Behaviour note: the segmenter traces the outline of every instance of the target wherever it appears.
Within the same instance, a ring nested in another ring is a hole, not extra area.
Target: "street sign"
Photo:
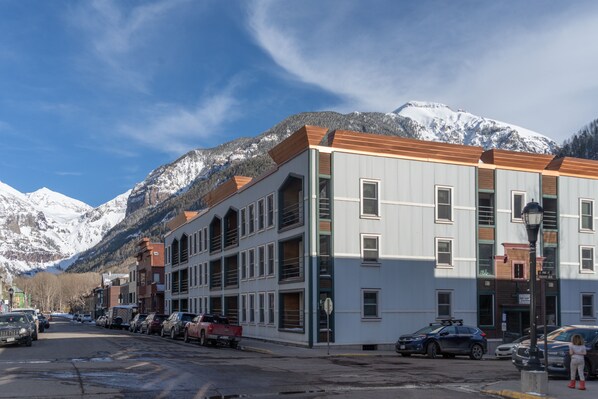
[[[330,315],[332,313],[333,309],[333,303],[331,298],[326,298],[323,305],[324,311],[325,311],[327,315]]]
[[[544,279],[549,279],[553,277],[553,272],[550,270],[542,270],[538,272],[538,274],[539,278]]]

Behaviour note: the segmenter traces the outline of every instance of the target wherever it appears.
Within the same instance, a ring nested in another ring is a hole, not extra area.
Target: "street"
[[[509,362],[490,359],[475,361],[465,357],[453,359],[429,359],[419,356],[404,358],[387,351],[382,354],[376,352],[338,353],[333,348],[329,357],[322,351],[272,345],[276,350],[258,352],[250,350],[251,340],[242,341],[245,351],[221,347],[202,347],[194,343],[185,344],[182,339],[176,340],[106,329],[55,318],[50,328],[30,347],[0,347],[0,398],[207,398],[266,397],[313,398],[334,397],[359,398],[375,396],[379,398],[426,398],[431,397],[454,398],[476,398],[489,397],[478,392],[486,385],[494,381],[519,379],[519,374]]]

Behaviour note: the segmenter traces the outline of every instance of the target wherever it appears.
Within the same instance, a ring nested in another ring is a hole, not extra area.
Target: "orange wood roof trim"
[[[269,155],[273,159],[275,163],[279,165],[294,157],[307,149],[311,146],[318,146],[328,131],[328,128],[306,125],[301,128],[292,134],[269,151]]]
[[[499,166],[510,168],[514,168],[532,170],[544,170],[554,159],[554,155],[546,154],[538,154],[496,149],[484,151],[481,157],[482,162]]]
[[[198,212],[192,211],[184,211],[179,214],[172,219],[167,223],[167,226],[170,231],[173,231],[198,215]]]
[[[562,175],[575,176],[593,178],[598,178],[598,160],[593,160],[569,157],[561,157],[553,160],[547,167],[546,169],[558,171]]]
[[[223,200],[231,195],[235,193],[242,187],[250,182],[252,178],[244,176],[233,176],[232,178],[226,181],[218,186],[203,197],[204,201],[210,209],[212,207],[217,203]]]
[[[330,146],[334,148],[380,153],[399,156],[403,156],[416,159],[447,161],[470,164],[478,164],[480,157],[484,150],[480,147],[473,146],[425,141],[395,136],[390,136],[367,133],[361,133],[343,130],[337,130],[330,137]]]

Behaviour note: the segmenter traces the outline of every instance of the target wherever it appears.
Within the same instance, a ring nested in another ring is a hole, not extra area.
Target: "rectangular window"
[[[452,267],[452,239],[436,238],[436,262],[438,267]]]
[[[437,316],[439,319],[448,318],[452,317],[452,291],[437,291]]]
[[[206,251],[208,250],[208,233],[207,228],[206,226],[203,230],[204,243],[203,247],[205,252]]]
[[[583,198],[580,202],[580,226],[581,230],[588,230],[593,231],[593,201],[589,200],[583,200]]]
[[[198,233],[198,250],[199,252],[203,252],[203,241],[202,232],[204,232],[200,229]]]
[[[268,324],[274,324],[275,312],[274,313],[275,307],[275,296],[273,292],[269,292],[271,293],[268,293]]]
[[[241,322],[243,322],[243,323],[247,321],[247,295],[243,294],[242,296],[241,294]]]
[[[248,252],[248,277],[250,278],[254,278],[255,276],[255,249],[250,249]]]
[[[258,276],[262,277],[263,276],[265,275],[265,247],[263,246],[259,246],[258,249]]]
[[[379,207],[379,181],[361,180],[361,215],[368,217],[376,217],[380,216]]]
[[[248,209],[248,234],[253,234],[255,231],[255,206],[254,204],[250,204],[247,209]]]
[[[199,286],[202,286],[203,284],[203,264],[199,264]]]
[[[246,219],[246,208],[242,208],[240,211],[240,236],[242,237],[246,236],[246,230],[247,226]]]
[[[379,290],[362,290],[362,318],[379,318]]]
[[[479,276],[494,276],[494,244],[486,243],[480,243],[478,248],[479,254]]]
[[[581,272],[594,272],[594,247],[580,247],[580,254],[581,262],[580,260],[581,268]]]
[[[595,295],[591,294],[582,293],[581,295],[581,299],[582,309],[581,308],[582,315],[582,319],[593,319],[595,318],[594,307],[594,296]]]
[[[249,322],[251,323],[255,322],[255,294],[249,294]]]
[[[257,204],[257,208],[258,230],[263,230],[265,227],[265,203],[263,198],[258,200]]]
[[[512,191],[512,195],[511,210],[512,216],[511,214],[512,221],[523,222],[522,217],[522,213],[524,206],[525,208],[526,194],[523,192]]]
[[[274,275],[275,265],[275,248],[274,243],[269,243],[267,246],[267,274],[270,275]]]
[[[244,251],[240,253],[240,271],[241,279],[246,279],[247,277],[247,253]]]
[[[513,266],[513,278],[516,279],[524,279],[526,278],[525,273],[525,265],[526,264],[517,262],[516,264],[514,261]]]
[[[436,186],[436,194],[435,198],[436,202],[435,206],[436,212],[436,221],[441,221],[443,222],[452,221],[452,202],[452,187]]]
[[[379,261],[379,236],[369,235],[362,235],[362,251],[361,255],[362,257],[362,261],[366,263],[375,263]]]
[[[262,324],[266,323],[265,322],[265,293],[259,293],[258,298],[258,311],[259,309],[258,318],[258,322]]]
[[[204,263],[204,285],[208,285],[209,284],[208,277],[208,262]]]
[[[481,294],[479,297],[479,319],[478,326],[494,326],[494,296],[490,294]]]
[[[267,196],[266,201],[266,221],[267,227],[271,227],[274,226],[274,194],[271,194]]]

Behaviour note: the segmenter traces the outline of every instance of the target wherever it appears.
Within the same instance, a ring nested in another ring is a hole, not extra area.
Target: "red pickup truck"
[[[232,348],[237,348],[242,336],[242,327],[237,325],[231,325],[226,317],[220,315],[210,314],[202,314],[195,317],[192,321],[187,323],[184,330],[184,341],[189,343],[191,339],[199,340],[200,345],[223,343],[228,345]]]

